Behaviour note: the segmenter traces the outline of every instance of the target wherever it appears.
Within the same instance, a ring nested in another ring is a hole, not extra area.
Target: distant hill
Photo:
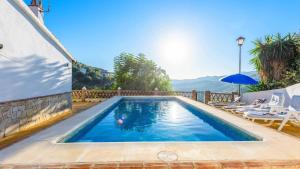
[[[72,88],[75,90],[81,89],[85,86],[88,89],[110,89],[112,86],[113,82],[113,78],[112,73],[100,68],[89,66],[79,62],[75,63],[73,63],[72,70]]]
[[[226,75],[222,76],[211,76],[201,77],[194,79],[174,80],[172,80],[173,90],[178,91],[191,91],[194,89],[198,91],[203,91],[207,90],[215,92],[228,92],[237,91],[237,85],[232,84],[228,83],[220,82],[219,79],[223,77],[228,76]],[[257,72],[253,71],[249,72],[243,72],[243,74],[247,75],[257,80],[259,79]],[[242,90],[245,91],[247,87],[243,86],[242,86]]]

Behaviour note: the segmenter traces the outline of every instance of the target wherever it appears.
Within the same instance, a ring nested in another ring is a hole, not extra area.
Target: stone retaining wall
[[[0,103],[0,139],[8,135],[19,131],[25,128],[39,123],[52,117],[65,112],[71,110],[72,104],[71,93],[62,93],[64,94],[59,94],[48,96],[39,97],[21,100]]]

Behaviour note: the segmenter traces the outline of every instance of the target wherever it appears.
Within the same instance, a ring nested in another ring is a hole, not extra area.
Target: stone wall
[[[4,102],[0,103],[0,139],[8,135],[19,131],[25,128],[39,123],[52,117],[65,112],[71,110],[72,104],[71,93],[62,93],[64,94],[59,94],[47,96],[33,98],[20,100],[16,101]]]

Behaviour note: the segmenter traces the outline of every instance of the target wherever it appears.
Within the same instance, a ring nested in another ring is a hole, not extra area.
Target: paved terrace
[[[241,142],[237,141],[219,142],[134,142],[112,143],[57,143],[58,140],[103,110],[109,107],[114,103],[118,101],[122,97],[114,97],[106,101],[55,125],[21,141],[0,151],[0,163],[4,165],[16,164],[27,165],[59,164],[62,167],[69,164],[80,163],[88,163],[88,168],[97,163],[113,165],[113,168],[122,166],[134,162],[143,162],[136,165],[143,165],[138,168],[147,166],[148,162],[155,163],[168,162],[168,166],[180,162],[190,162],[186,164],[196,167],[199,161],[213,161],[217,166],[230,165],[241,165],[246,166],[251,163],[256,162],[260,165],[262,164],[271,166],[273,165],[287,165],[295,167],[299,167],[300,153],[300,140],[296,138],[269,128],[267,128],[235,116],[213,107],[182,97],[176,97],[187,102],[227,121],[243,129],[263,138],[263,141],[249,141]],[[159,156],[160,152],[167,152],[171,154]],[[274,161],[273,163],[265,161]]]

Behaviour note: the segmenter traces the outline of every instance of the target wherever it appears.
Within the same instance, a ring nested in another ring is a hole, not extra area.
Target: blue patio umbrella
[[[259,84],[257,83],[259,82],[254,79],[246,75],[241,74],[237,73],[239,74],[235,74],[224,77],[220,79],[220,81],[230,83],[239,84],[248,85],[252,85]]]
[[[242,84],[245,85],[252,85],[259,84],[257,83],[259,82],[254,79],[246,75],[245,75],[238,73],[239,74],[235,74],[224,77],[220,79],[220,81],[229,83],[238,84],[239,84],[238,94],[240,95],[241,91],[240,85]]]

